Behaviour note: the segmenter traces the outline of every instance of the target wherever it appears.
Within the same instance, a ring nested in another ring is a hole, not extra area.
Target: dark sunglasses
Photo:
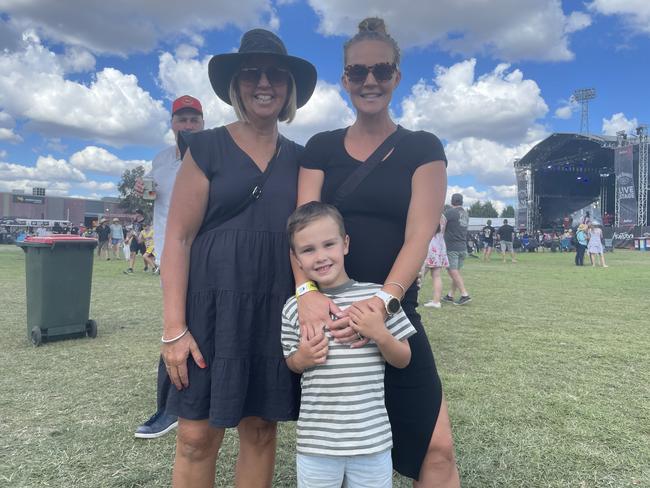
[[[369,66],[359,64],[349,65],[345,67],[344,72],[350,82],[355,83],[364,83],[366,80],[369,73],[372,72],[373,76],[377,82],[385,82],[391,80],[397,69],[396,63],[386,63],[379,63]]]
[[[259,82],[263,73],[265,74],[268,81],[271,85],[280,85],[288,83],[289,79],[289,71],[285,69],[271,66],[264,68],[251,67],[241,68],[238,74],[239,80],[246,83],[257,85]]]

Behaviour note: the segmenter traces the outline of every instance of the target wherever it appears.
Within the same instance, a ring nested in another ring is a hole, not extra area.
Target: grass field
[[[518,264],[468,262],[464,274],[473,302],[465,307],[446,306],[441,310],[421,309],[443,382],[453,428],[463,487],[650,487],[650,253],[618,252],[607,255],[609,269],[573,266],[573,256],[554,253],[523,255]],[[155,410],[155,377],[161,327],[161,300],[158,278],[138,271],[132,276],[123,275],[124,262],[94,262],[91,317],[99,323],[98,338],[57,341],[35,349],[27,340],[25,320],[24,255],[16,247],[0,246],[0,487],[169,487],[175,435],[147,442],[133,438],[133,429]],[[274,487],[294,487],[294,424],[281,425]],[[233,468],[237,450],[236,433],[227,434],[218,467],[216,486],[233,486]],[[411,486],[404,478],[396,477],[395,487]],[[428,296],[431,284],[427,279],[422,292]]]

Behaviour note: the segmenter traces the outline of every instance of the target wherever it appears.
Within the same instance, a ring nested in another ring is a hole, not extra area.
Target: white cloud
[[[72,47],[67,49],[61,61],[62,65],[67,73],[74,73],[92,71],[95,67],[96,60],[94,56],[86,50],[78,47]]]
[[[643,0],[595,0],[588,5],[589,9],[600,14],[614,16],[620,16],[627,25],[635,32],[639,33],[650,34],[650,2]]]
[[[154,100],[149,93],[140,88],[136,76],[122,73],[114,68],[106,68],[99,72],[88,85],[65,79],[65,70],[71,68],[65,57],[57,56],[41,44],[40,40],[34,33],[25,33],[21,51],[12,53],[6,51],[0,54],[0,106],[15,118],[24,118],[29,120],[27,127],[50,137],[74,136],[117,146],[128,144],[159,144],[168,126],[168,115],[159,101]],[[88,61],[83,61],[74,69],[81,69]]]
[[[52,138],[47,140],[47,142],[46,146],[49,150],[57,152],[62,152],[66,151],[67,147],[67,145],[63,144],[60,138]]]
[[[272,21],[272,8],[270,0],[239,0],[234,2],[207,0],[190,0],[182,2],[164,2],[121,0],[106,1],[100,0],[68,0],[64,1],[34,0],[28,1],[0,0],[0,10],[11,17],[12,22],[24,29],[32,28],[45,38],[68,45],[81,46],[97,53],[124,54],[137,51],[151,51],[161,39],[169,40],[181,36],[193,39],[197,33],[207,30],[223,28],[228,25],[234,25],[242,29],[252,26],[265,25]]]
[[[491,72],[475,78],[476,59],[470,59],[456,64],[448,68],[437,65],[432,85],[422,80],[413,87],[410,95],[402,101],[402,116],[400,120],[407,127],[432,131],[444,139],[455,140],[466,137],[483,138],[510,144],[526,139],[532,128],[538,132],[535,121],[547,114],[548,108],[540,93],[540,89],[535,81],[524,79],[522,71],[516,69],[510,72],[508,64],[500,64]]]
[[[389,31],[404,48],[434,44],[444,49],[465,55],[487,52],[499,59],[510,61],[525,59],[563,61],[573,59],[573,54],[569,48],[569,34],[588,26],[590,22],[588,15],[583,13],[564,14],[560,0],[493,0],[489,2],[472,0],[458,0],[454,2],[446,2],[442,0],[411,0],[406,8],[392,0],[308,0],[321,19],[319,30],[325,34],[351,36],[356,32],[359,21],[368,16],[379,16],[385,20]]]
[[[8,154],[6,150],[0,150],[0,160],[2,160],[6,159]]]
[[[55,158],[49,155],[47,156],[39,156],[36,165],[32,167],[18,164],[6,163],[0,163],[0,180],[6,181],[27,179],[50,180],[75,181],[83,181],[86,179],[84,174],[77,169],[72,167],[64,160]]]
[[[479,190],[472,186],[463,187],[456,185],[448,185],[446,203],[450,204],[451,195],[455,193],[459,193],[463,195],[463,207],[468,208],[475,202],[480,201],[484,203],[488,200],[490,200],[494,208],[500,213],[508,204],[508,203],[498,199],[494,193],[488,190]]]
[[[13,130],[15,126],[15,121],[11,115],[4,111],[0,110],[0,141],[6,141],[10,143],[19,143],[23,141],[22,137],[17,134]]]
[[[139,160],[133,160],[125,161],[120,159],[116,156],[103,148],[93,146],[89,146],[75,153],[70,158],[70,164],[74,167],[83,170],[107,174],[115,176],[121,176],[126,169],[132,169],[138,166],[144,166],[147,172],[151,167],[151,161]]]
[[[613,114],[610,119],[602,118],[602,134],[614,136],[619,131],[624,131],[629,134],[633,132],[633,130],[637,128],[639,124],[636,118],[631,119],[627,119],[624,114],[619,112],[620,113]]]
[[[507,199],[514,199],[517,195],[517,185],[495,185],[490,187],[491,192],[496,196]]]
[[[525,143],[514,146],[505,146],[494,141],[469,137],[451,142],[444,148],[448,159],[448,175],[453,176],[471,176],[481,183],[497,185],[510,184],[514,183],[515,177],[513,163],[515,158],[523,157],[537,142]]]
[[[4,128],[0,128],[0,141],[6,141],[12,143],[19,143],[23,141],[22,137],[21,137],[15,133],[12,129]]]
[[[303,145],[313,135],[319,132],[349,125],[353,123],[355,119],[354,113],[344,99],[339,86],[320,81],[317,85],[313,95],[307,104],[298,110],[296,118],[291,124],[282,124],[280,130],[284,135]]]
[[[573,114],[579,107],[576,101],[562,101],[560,106],[555,110],[554,117],[560,119],[566,120],[572,118]]]
[[[90,180],[92,181],[87,181],[76,186],[89,190],[96,191],[106,194],[103,196],[110,195],[114,195],[118,193],[116,184],[113,182],[100,182]]]
[[[6,180],[0,179],[0,191],[5,192],[10,192],[13,190],[22,190],[27,194],[31,194],[32,188],[37,187],[42,188],[46,188],[46,195],[59,196],[66,196],[71,188],[71,184],[68,182],[56,182],[45,180],[32,179]],[[0,164],[0,174],[2,171],[0,162]]]

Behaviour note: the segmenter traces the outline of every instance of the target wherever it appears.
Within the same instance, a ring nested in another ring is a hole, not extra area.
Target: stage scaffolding
[[[615,184],[615,205],[614,222],[614,226],[617,227],[620,225],[620,204],[621,198],[617,186],[619,185]],[[616,147],[626,147],[629,143],[626,131],[618,131],[616,135],[617,139]]]
[[[637,128],[637,134],[639,141],[639,160],[638,183],[638,201],[637,224],[639,226],[644,226],[648,225],[647,216],[648,205],[647,196],[650,189],[648,177],[648,135],[647,126],[643,125]]]

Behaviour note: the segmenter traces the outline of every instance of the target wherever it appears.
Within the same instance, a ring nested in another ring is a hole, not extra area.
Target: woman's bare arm
[[[446,169],[444,161],[434,161],[422,165],[416,170],[412,178],[412,193],[407,218],[404,242],[386,280],[382,289],[393,296],[402,297],[403,293],[401,287],[390,282],[398,283],[406,289],[414,282],[426,257],[429,244],[438,225],[444,204],[447,185]],[[378,297],[373,297],[365,300],[384,305]],[[361,302],[357,302],[351,307],[357,307]]]
[[[162,260],[165,264],[161,268],[161,275],[163,294],[163,337],[168,339],[178,336],[187,326],[185,316],[191,246],[203,220],[207,206],[209,190],[209,181],[193,159],[188,149],[178,173],[173,190],[166,229],[165,244]],[[199,366],[206,365],[191,334],[187,333],[179,341],[169,344],[163,344],[162,352],[171,380],[178,389],[190,384],[187,377],[187,359],[190,353]]]
[[[414,281],[427,254],[428,246],[438,225],[444,204],[447,186],[447,175],[444,161],[434,161],[420,166],[415,172],[412,178],[412,193],[407,218],[404,243],[393,265],[385,283],[396,282],[401,284],[407,289]],[[383,289],[387,292],[400,297],[403,292],[397,285],[384,285]]]

